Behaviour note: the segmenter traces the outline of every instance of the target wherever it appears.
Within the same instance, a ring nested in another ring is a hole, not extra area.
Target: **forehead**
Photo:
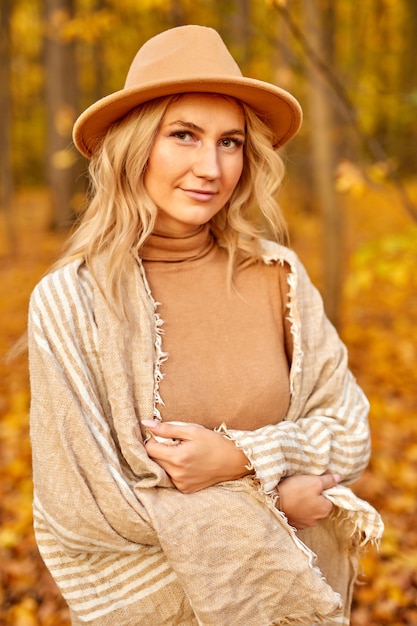
[[[212,120],[222,121],[231,128],[244,128],[245,124],[245,119],[242,107],[236,99],[217,94],[199,93],[191,93],[182,95],[175,99],[168,107],[164,116],[164,121],[168,123],[175,120],[188,121],[196,123],[205,119],[207,123]]]

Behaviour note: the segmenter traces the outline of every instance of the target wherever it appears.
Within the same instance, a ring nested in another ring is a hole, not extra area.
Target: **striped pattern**
[[[355,482],[368,463],[370,454],[370,437],[368,421],[369,403],[348,368],[347,351],[325,314],[320,294],[310,281],[303,267],[294,260],[295,270],[289,276],[290,297],[289,312],[294,343],[294,360],[290,379],[292,401],[286,420],[276,425],[262,427],[253,432],[233,430],[223,426],[222,430],[244,450],[256,471],[256,476],[265,492],[272,492],[282,478],[299,473],[321,474],[325,472],[339,473],[345,483]],[[346,487],[340,485],[325,492],[358,531],[365,534],[366,540],[380,537],[383,531],[382,521],[378,513],[367,503],[359,499]],[[279,260],[270,245],[267,250],[267,261]]]
[[[160,321],[140,264],[133,259],[125,277],[126,298],[133,321],[130,330],[110,309],[101,289],[106,271],[105,259],[97,259],[93,277],[81,263],[71,263],[44,278],[32,294],[29,319],[30,366],[32,391],[31,424],[35,492],[34,511],[36,536],[42,556],[70,606],[74,624],[126,625],[217,626],[235,623],[257,626],[261,623],[290,623],[293,615],[306,620],[334,613],[339,601],[313,567],[313,554],[302,544],[266,495],[283,476],[296,472],[338,471],[346,480],[353,480],[366,464],[369,454],[366,401],[347,370],[345,349],[323,315],[321,301],[294,255],[284,248],[276,247],[271,255],[291,265],[289,314],[294,338],[294,358],[291,376],[292,401],[287,421],[252,432],[230,431],[230,435],[244,448],[253,463],[264,495],[248,480],[216,486],[188,497],[176,491],[161,468],[146,456],[139,421],[155,416],[163,351],[160,330]],[[364,531],[368,539],[376,539],[382,530],[379,517],[368,504],[360,502],[346,487],[337,487],[337,492],[328,493],[353,524],[342,532]],[[299,588],[293,596],[285,586],[296,570]],[[218,555],[236,555],[220,569]],[[245,519],[245,533],[235,533]]]
[[[35,501],[34,512],[34,526],[39,550],[44,560],[54,574],[55,579],[68,603],[81,620],[85,619],[89,621],[100,620],[117,609],[135,604],[167,587],[177,579],[160,548],[143,546],[140,550],[136,548],[125,553],[112,551],[112,546],[107,546],[107,552],[103,550],[104,546],[96,552],[92,550],[92,545],[86,547],[84,537],[75,533],[69,533],[61,527],[57,529],[55,524],[45,525],[45,520],[48,516],[43,513],[39,504]],[[68,548],[72,551],[78,550],[77,557],[71,556],[63,547]],[[55,532],[59,538],[59,542],[55,537]]]

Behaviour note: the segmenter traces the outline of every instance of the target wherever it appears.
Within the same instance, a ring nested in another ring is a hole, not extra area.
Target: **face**
[[[160,232],[176,234],[190,234],[206,223],[223,208],[231,196],[241,176],[243,165],[243,147],[245,136],[245,125],[244,114],[236,102],[215,95],[203,94],[189,94],[171,104],[166,111],[151,152],[144,180],[147,191],[158,208],[156,228]]]

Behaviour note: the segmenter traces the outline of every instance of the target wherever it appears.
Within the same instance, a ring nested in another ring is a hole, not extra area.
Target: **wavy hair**
[[[144,176],[150,153],[168,105],[184,96],[176,95],[153,100],[142,105],[111,127],[91,158],[89,169],[90,179],[89,203],[76,228],[67,243],[59,260],[51,267],[50,272],[75,259],[83,259],[91,271],[93,257],[105,252],[108,266],[107,282],[104,287],[108,296],[114,297],[117,310],[121,305],[121,283],[126,260],[131,253],[140,255],[140,250],[153,230],[157,213],[157,208],[147,192],[144,182]],[[218,96],[238,103],[244,112],[246,127],[243,170],[239,181],[231,197],[225,206],[211,221],[211,229],[219,244],[229,251],[229,278],[232,274],[237,252],[247,263],[259,259],[261,254],[260,237],[267,233],[281,243],[287,242],[287,229],[275,197],[284,176],[284,166],[281,158],[272,146],[272,132],[250,107],[238,100],[224,96]]]

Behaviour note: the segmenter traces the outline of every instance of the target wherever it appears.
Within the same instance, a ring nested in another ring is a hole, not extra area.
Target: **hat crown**
[[[124,88],[100,99],[81,114],[74,126],[73,141],[83,155],[90,157],[110,127],[140,105],[155,99],[182,93],[213,93],[236,98],[252,108],[270,128],[273,134],[272,140],[274,148],[285,144],[299,129],[302,118],[301,107],[294,97],[286,91],[272,84],[244,76],[218,33],[212,28],[196,25],[188,25],[170,29],[150,39],[141,47],[133,60],[127,75]]]
[[[170,29],[150,39],[140,48],[131,65],[125,81],[125,89],[137,87],[144,83],[168,80],[175,76],[180,80],[196,77],[205,78],[224,76],[229,78],[242,76],[240,69],[226,47],[220,36],[214,29],[201,26],[189,25]]]

